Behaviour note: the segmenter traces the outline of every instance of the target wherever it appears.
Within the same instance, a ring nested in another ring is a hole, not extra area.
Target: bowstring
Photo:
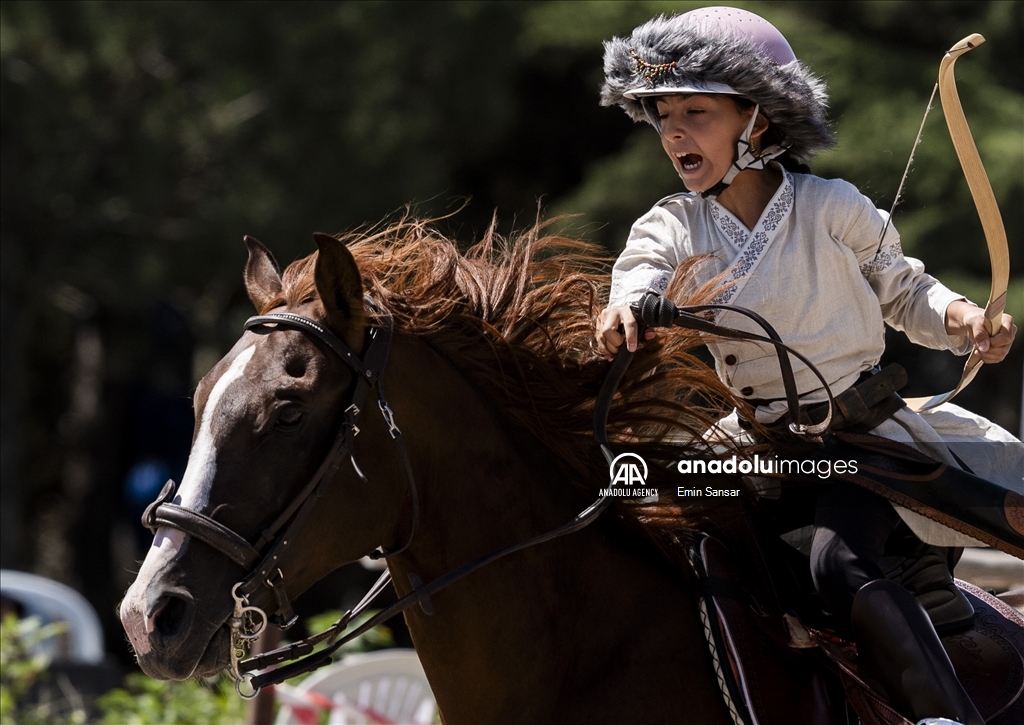
[[[903,190],[909,174],[917,148],[921,141],[926,121],[933,106],[934,99],[939,86],[937,81],[932,91],[917,134],[908,159],[906,167],[897,190],[891,209],[880,233],[876,250],[875,257],[879,254],[886,233],[889,227],[896,208],[901,199]]]

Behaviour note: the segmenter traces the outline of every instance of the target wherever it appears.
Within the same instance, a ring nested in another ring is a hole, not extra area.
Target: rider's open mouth
[[[690,153],[678,156],[681,165],[684,170],[688,171],[696,169],[702,164],[702,157],[699,155]]]

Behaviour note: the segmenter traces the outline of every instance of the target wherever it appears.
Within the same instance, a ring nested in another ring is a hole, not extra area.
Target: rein
[[[650,327],[666,327],[677,326],[733,339],[762,342],[772,345],[776,352],[787,402],[790,432],[798,436],[817,437],[827,432],[832,422],[835,400],[830,387],[814,364],[802,354],[784,344],[776,331],[762,316],[746,308],[731,305],[713,304],[678,306],[660,295],[649,292],[631,307],[634,315],[641,323]],[[799,417],[800,405],[798,392],[789,355],[794,355],[816,376],[827,396],[827,414],[823,421],[815,425],[801,424]],[[701,314],[714,310],[725,310],[740,314],[752,320],[766,332],[766,336],[723,326],[711,321]]]
[[[582,530],[595,520],[613,500],[605,492],[569,522],[552,530],[474,559],[426,584],[414,573],[407,575],[413,590],[342,637],[338,636],[373,602],[391,580],[386,570],[362,600],[326,630],[272,651],[244,659],[248,642],[257,638],[269,621],[285,630],[296,621],[278,561],[346,458],[364,484],[367,480],[353,457],[352,443],[359,430],[356,424],[371,390],[376,389],[378,405],[405,466],[413,504],[413,523],[407,542],[395,551],[376,550],[369,556],[376,559],[396,555],[410,546],[419,524],[418,494],[406,449],[385,396],[381,381],[394,332],[391,315],[382,315],[385,325],[371,328],[365,356],[359,359],[334,333],[316,321],[291,313],[276,313],[249,318],[244,328],[262,335],[281,329],[295,329],[320,339],[358,375],[356,385],[331,449],[305,488],[253,544],[210,517],[171,503],[176,485],[170,480],[143,515],[143,524],[155,532],[161,525],[181,530],[212,547],[251,573],[231,588],[236,608],[228,621],[231,632],[231,673],[240,697],[253,698],[260,690],[330,663],[331,657],[340,647],[393,616],[419,603],[426,615],[433,615],[432,595],[478,569],[515,552]],[[833,397],[826,382],[810,361],[784,344],[768,322],[749,310],[725,305],[678,306],[651,292],[631,308],[640,323],[650,326],[680,326],[726,337],[771,343],[777,351],[791,416],[790,431],[813,437],[827,430],[832,417]],[[788,355],[794,354],[818,376],[829,396],[828,416],[815,427],[798,423],[798,396]],[[605,429],[614,394],[634,355],[623,344],[610,367],[595,402],[593,435],[610,467],[615,459]],[[749,316],[767,332],[768,337],[717,325],[699,314],[714,309],[727,309]],[[248,604],[250,595],[265,585],[274,592],[279,613],[269,618],[263,611]],[[284,662],[291,663],[257,675],[252,673]],[[331,644],[315,653],[314,646],[326,640]],[[252,692],[242,692],[245,684]]]

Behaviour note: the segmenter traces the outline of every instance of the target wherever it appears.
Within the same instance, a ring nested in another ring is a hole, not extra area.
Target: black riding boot
[[[897,710],[914,722],[927,718],[948,718],[965,725],[984,725],[984,721],[962,686],[928,616],[916,598],[898,583],[882,579],[870,582],[859,589],[854,599],[851,617],[854,639],[857,645],[860,665],[868,679],[876,681]]]

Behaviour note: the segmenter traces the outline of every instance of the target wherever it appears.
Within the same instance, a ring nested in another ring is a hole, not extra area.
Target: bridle
[[[296,314],[284,312],[251,317],[245,324],[245,329],[261,335],[284,329],[298,330],[322,341],[355,373],[355,382],[349,403],[344,410],[340,426],[329,451],[309,481],[292,501],[261,534],[254,544],[208,515],[171,503],[176,487],[174,481],[168,481],[155,501],[143,513],[143,524],[154,532],[161,526],[175,528],[200,540],[243,568],[249,573],[231,588],[236,607],[230,622],[232,633],[232,669],[237,683],[241,679],[237,670],[238,658],[245,655],[242,643],[258,638],[268,620],[283,629],[291,627],[297,619],[285,586],[285,579],[279,563],[317,501],[322,497],[341,464],[347,459],[364,484],[366,478],[353,456],[353,441],[359,430],[357,423],[372,391],[376,391],[377,404],[405,467],[412,505],[412,524],[407,541],[395,550],[376,550],[368,556],[377,559],[399,553],[411,544],[419,523],[418,495],[404,442],[386,398],[382,382],[393,336],[393,322],[389,314],[380,314],[381,324],[370,329],[364,356],[360,358],[336,335],[318,322]],[[262,585],[273,591],[278,613],[268,617],[260,608],[249,606],[249,599]]]
[[[374,600],[391,580],[387,569],[360,602],[326,630],[289,645],[245,659],[248,643],[260,636],[268,621],[285,630],[297,621],[278,562],[341,465],[347,458],[362,481],[368,481],[353,456],[353,438],[360,432],[357,423],[371,391],[376,390],[378,406],[405,467],[412,503],[412,526],[407,541],[395,551],[377,550],[369,555],[375,559],[396,555],[410,546],[419,524],[418,494],[404,442],[384,393],[382,379],[393,337],[393,319],[367,300],[383,324],[370,328],[364,356],[360,358],[335,334],[317,321],[288,312],[255,316],[246,321],[244,329],[263,335],[282,329],[298,330],[322,341],[357,375],[354,389],[334,442],[316,472],[292,503],[263,531],[255,544],[208,516],[172,503],[176,484],[169,480],[158,497],[143,513],[143,524],[155,532],[160,525],[178,529],[205,543],[250,572],[231,589],[235,609],[227,621],[232,634],[230,672],[240,696],[252,699],[260,689],[327,665],[338,648],[382,622],[418,603],[428,616],[434,613],[430,596],[472,572],[514,552],[581,530],[595,520],[612,501],[604,489],[599,497],[572,520],[555,529],[479,557],[426,584],[415,574],[408,574],[412,591],[338,639],[341,634]],[[736,339],[754,340],[775,346],[790,407],[790,432],[814,437],[827,430],[832,416],[832,394],[820,373],[806,357],[784,345],[771,325],[754,312],[733,306],[711,305],[680,307],[657,295],[649,294],[632,308],[640,324],[655,327],[680,326]],[[795,355],[816,374],[830,398],[827,419],[813,427],[799,423],[799,402],[788,354]],[[615,458],[607,438],[606,426],[612,398],[634,355],[623,345],[609,370],[595,402],[593,435],[610,467]],[[767,337],[725,327],[702,315],[716,309],[729,309],[751,318],[767,332]],[[249,597],[264,585],[273,591],[278,610],[270,618],[260,608],[249,605]],[[262,674],[251,673],[292,660],[299,660]],[[330,645],[314,653],[314,646],[326,640]]]

